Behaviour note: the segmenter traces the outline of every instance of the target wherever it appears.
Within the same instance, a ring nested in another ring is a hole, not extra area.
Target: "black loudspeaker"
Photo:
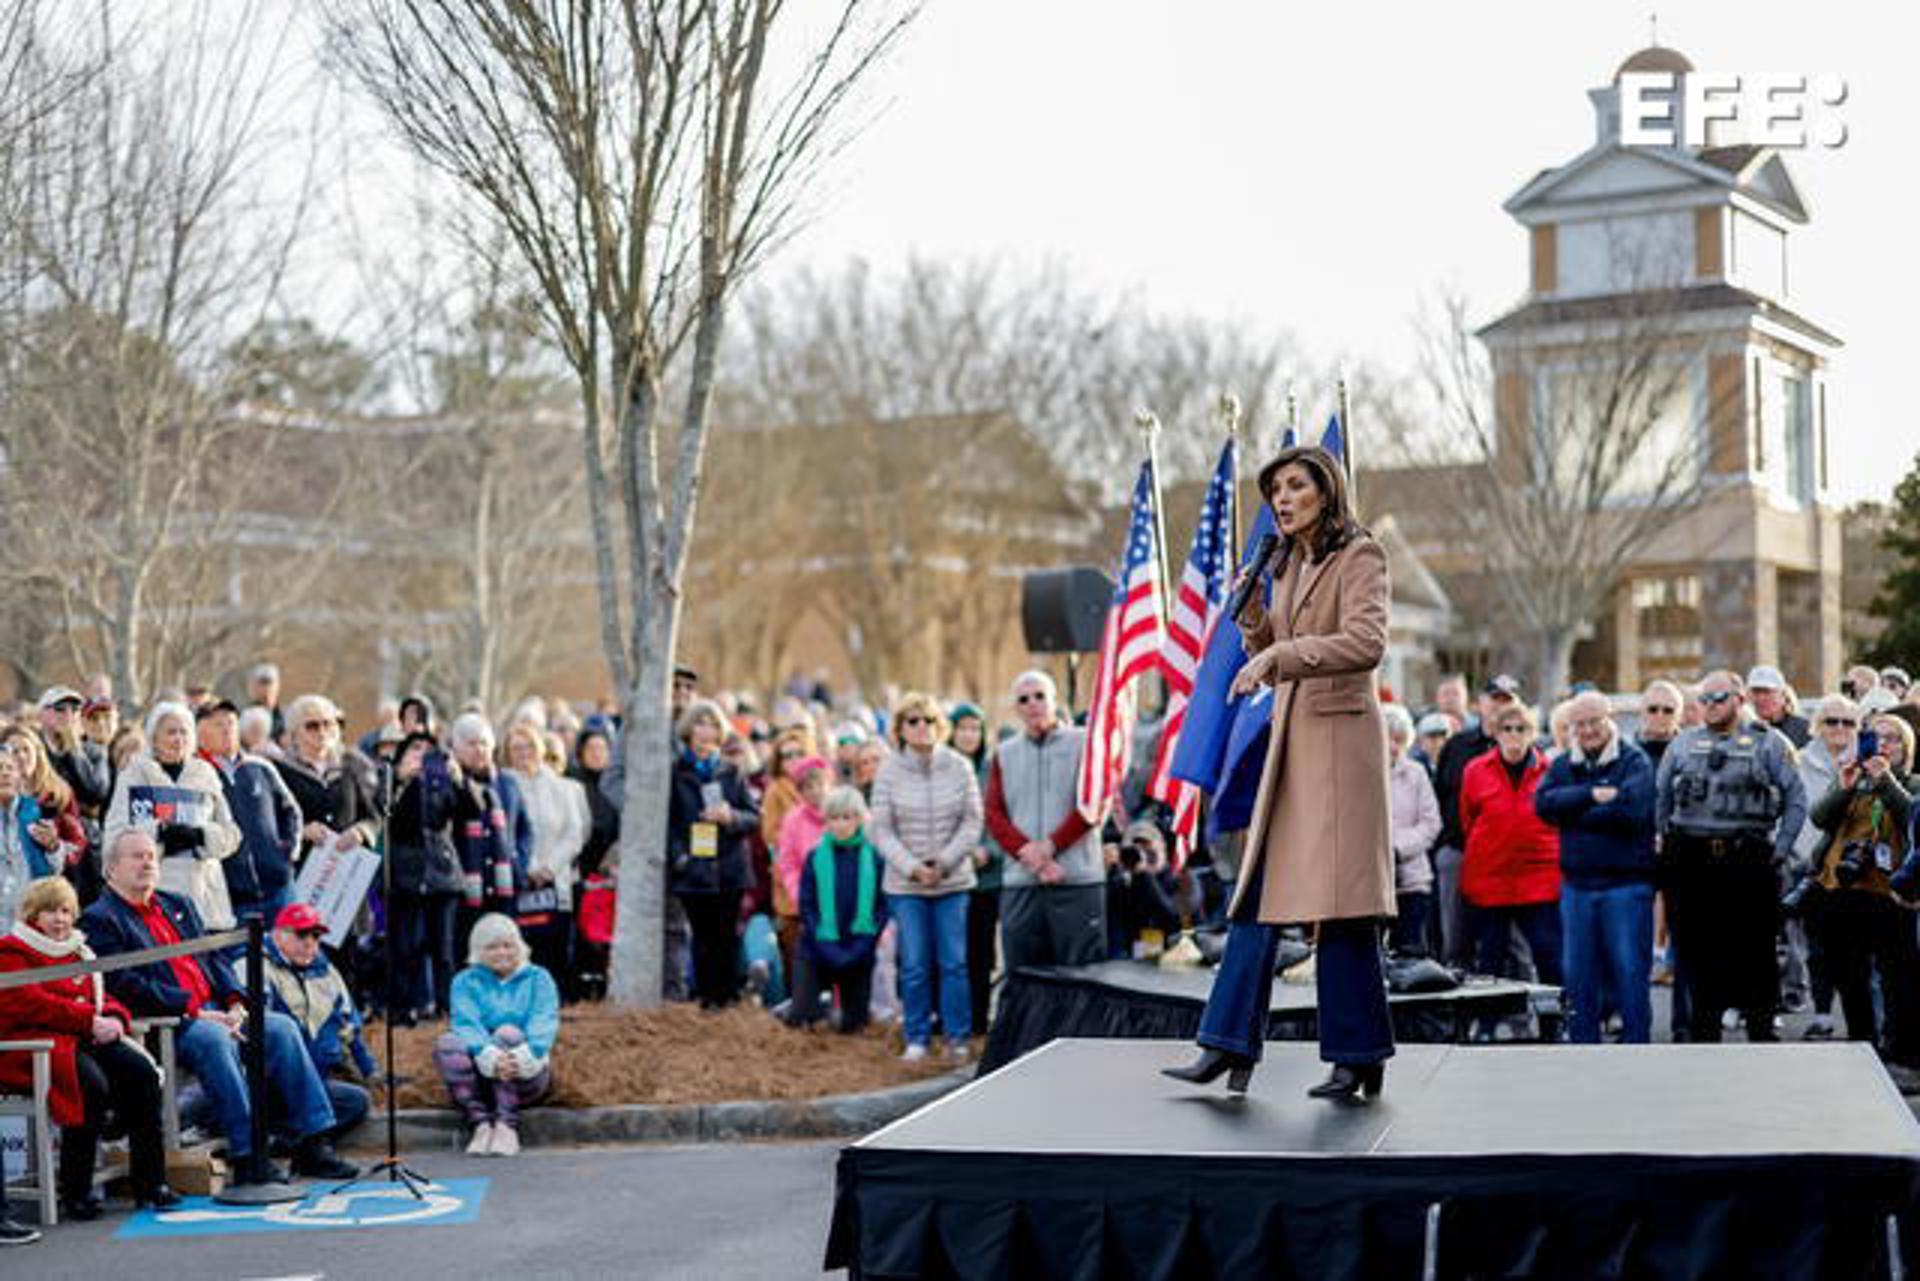
[[[1024,577],[1022,593],[1022,622],[1027,649],[1034,653],[1090,653],[1100,650],[1106,613],[1114,595],[1115,583],[1102,571],[1087,566],[1031,572]]]

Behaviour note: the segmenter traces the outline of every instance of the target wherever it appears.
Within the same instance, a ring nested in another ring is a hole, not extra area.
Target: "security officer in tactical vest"
[[[1704,723],[1681,734],[1663,756],[1657,776],[1657,813],[1669,924],[1688,987],[1693,1041],[1720,1041],[1722,1012],[1730,1008],[1741,1011],[1750,1041],[1774,1040],[1773,1019],[1778,989],[1774,945],[1778,921],[1779,869],[1785,867],[1808,809],[1789,740],[1760,721],[1746,718],[1743,682],[1732,672],[1715,671],[1698,687]]]

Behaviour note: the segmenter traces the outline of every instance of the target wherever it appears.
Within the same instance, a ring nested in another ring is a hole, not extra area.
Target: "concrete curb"
[[[973,1066],[952,1073],[880,1091],[803,1100],[753,1100],[681,1105],[622,1105],[574,1109],[537,1107],[524,1112],[519,1129],[523,1144],[528,1147],[653,1143],[701,1143],[750,1140],[850,1137],[865,1134],[947,1094],[973,1078]],[[403,1149],[459,1149],[466,1133],[457,1113],[448,1109],[401,1109],[397,1115],[398,1142]],[[377,1108],[342,1143],[361,1150],[385,1145],[385,1117]]]

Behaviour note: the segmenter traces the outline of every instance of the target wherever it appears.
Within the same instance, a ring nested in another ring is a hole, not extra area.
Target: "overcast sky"
[[[1293,332],[1316,359],[1357,354],[1410,366],[1414,312],[1444,286],[1459,289],[1490,320],[1525,289],[1525,235],[1499,205],[1538,170],[1570,160],[1593,141],[1587,89],[1607,82],[1622,58],[1649,42],[1646,4],[1412,3],[1279,4],[1273,0],[936,0],[880,86],[886,110],[837,166],[812,226],[772,267],[831,266],[859,253],[886,267],[910,254],[1064,259],[1085,281],[1139,293],[1153,305],[1238,318],[1261,329]],[[1714,1],[1659,6],[1659,37],[1705,71],[1835,73],[1848,83],[1845,147],[1787,154],[1814,217],[1792,237],[1793,307],[1845,338],[1831,392],[1835,483],[1842,498],[1885,496],[1920,447],[1920,428],[1906,408],[1915,362],[1906,345],[1920,288],[1920,255],[1913,252],[1913,132],[1920,110],[1906,15],[1900,8]]]

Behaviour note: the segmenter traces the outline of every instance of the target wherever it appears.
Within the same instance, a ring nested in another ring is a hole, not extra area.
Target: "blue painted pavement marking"
[[[147,1210],[135,1214],[115,1235],[119,1239],[358,1228],[437,1226],[475,1222],[490,1181],[486,1178],[440,1180],[425,1186],[423,1199],[416,1199],[404,1185],[385,1183],[358,1185],[337,1193],[318,1185],[301,1201],[268,1206],[225,1206],[205,1197],[186,1197],[178,1207],[164,1211]]]

